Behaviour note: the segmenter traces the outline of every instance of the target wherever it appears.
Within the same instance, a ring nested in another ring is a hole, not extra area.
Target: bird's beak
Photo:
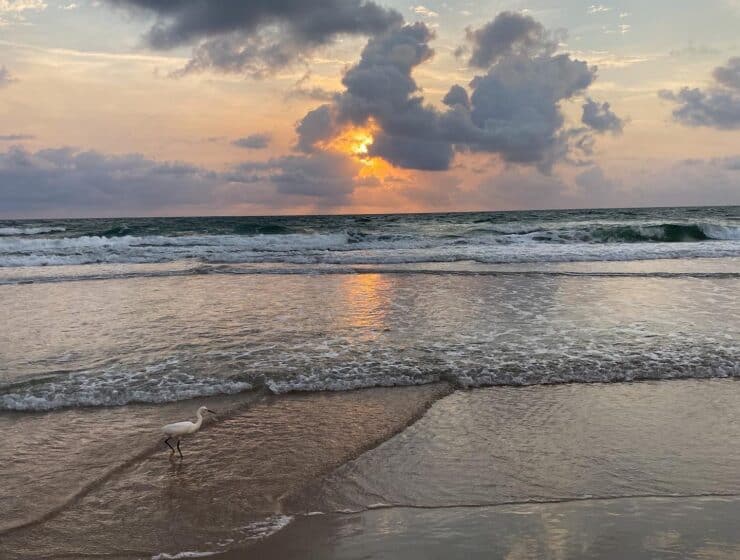
[[[213,411],[209,409],[207,409],[207,412],[211,412],[209,413],[216,415],[216,412]]]

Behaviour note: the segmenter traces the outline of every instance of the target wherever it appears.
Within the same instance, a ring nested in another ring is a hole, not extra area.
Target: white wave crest
[[[740,227],[724,225],[710,224],[703,224],[699,227],[708,238],[719,240],[740,240]]]
[[[0,227],[0,236],[12,236],[37,235],[47,233],[62,232],[66,231],[66,228],[62,227]]]
[[[249,382],[220,379],[206,376],[201,377],[183,373],[169,373],[152,376],[152,369],[134,373],[110,371],[101,374],[79,373],[62,376],[53,381],[14,387],[0,393],[0,410],[29,411],[44,411],[76,406],[117,406],[133,403],[158,403],[178,401],[191,398],[227,394],[234,394],[250,390],[254,387]]]
[[[566,232],[551,232],[543,243],[544,234],[486,235],[463,239],[444,239],[424,237],[351,240],[348,233],[264,235],[248,236],[229,235],[116,237],[36,238],[0,237],[0,267],[16,267],[94,264],[158,263],[191,260],[207,263],[268,263],[344,265],[471,261],[490,264],[496,263],[626,261],[656,259],[734,257],[740,256],[740,231],[727,225],[707,228],[707,236],[718,240],[686,243],[594,243],[569,237]]]

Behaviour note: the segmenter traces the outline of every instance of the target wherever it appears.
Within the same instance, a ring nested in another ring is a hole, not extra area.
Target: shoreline
[[[438,538],[425,532],[425,523],[441,523],[443,527],[471,524],[480,531],[468,547],[485,546],[491,518],[542,545],[540,528],[517,522],[521,516],[600,517],[639,534],[630,517],[639,509],[649,525],[661,511],[680,508],[687,527],[701,527],[703,518],[692,519],[692,511],[705,511],[712,520],[740,510],[740,479],[711,458],[718,448],[716,426],[732,426],[729,414],[740,398],[734,379],[681,380],[640,382],[549,385],[458,390],[449,383],[336,392],[259,395],[248,404],[237,404],[185,446],[185,461],[170,461],[155,449],[114,468],[64,506],[25,527],[1,532],[0,551],[17,560],[41,557],[98,556],[121,558],[175,558],[184,553],[236,560],[249,553],[266,558],[331,558],[334,550],[355,551],[345,557],[355,558],[378,538],[387,552],[400,544]],[[628,459],[641,448],[647,470],[629,483],[637,487],[658,490],[629,493],[614,481],[598,482],[601,464]],[[504,488],[534,472],[562,444],[567,451],[529,487],[508,491],[526,497],[485,502],[486,480]],[[603,416],[582,443],[567,435],[568,424],[595,405]],[[144,405],[106,409],[67,410],[34,415],[47,418],[149,409]],[[386,517],[403,520],[410,532],[376,535]],[[495,472],[517,457],[527,445],[537,453],[509,474]],[[686,435],[665,436],[686,406]],[[652,465],[681,448],[672,474]],[[496,450],[496,463],[466,466],[464,461],[486,456],[485,449]],[[715,419],[694,417],[708,402],[718,407]],[[460,543],[439,537],[438,545],[449,557]],[[582,487],[562,486],[563,478],[548,481],[551,473],[587,483]],[[740,547],[726,531],[721,545],[733,553]],[[532,490],[551,484],[552,497],[533,497]],[[461,472],[434,471],[441,457]],[[654,432],[639,436],[649,418]],[[593,538],[587,522],[581,539]],[[618,452],[626,440],[636,449]],[[604,444],[601,451],[592,447],[595,437]],[[544,410],[548,423],[536,418]],[[663,477],[676,487],[664,487]],[[508,448],[498,447],[513,437]],[[193,407],[187,400],[176,406]],[[483,447],[474,439],[484,436]]]
[[[360,389],[356,391],[265,396],[213,424],[183,445],[184,461],[170,461],[164,451],[158,452],[154,444],[85,486],[72,499],[20,527],[4,530],[0,536],[0,549],[10,558],[25,558],[120,554],[126,557],[148,557],[181,551],[181,545],[193,545],[255,538],[243,530],[251,524],[258,533],[268,519],[280,515],[281,503],[309,481],[320,477],[392,437],[422,417],[432,403],[454,391],[447,382],[413,387]],[[68,417],[106,411],[62,411]],[[40,416],[60,416],[57,411]]]
[[[247,553],[256,558],[343,560],[359,560],[369,558],[402,558],[409,560],[461,558],[490,559],[561,557],[596,560],[629,558],[637,560],[671,559],[675,557],[720,560],[734,560],[740,552],[734,520],[740,512],[740,496],[730,497],[624,497],[609,499],[586,499],[575,502],[484,505],[475,507],[433,508],[422,510],[401,506],[389,511],[379,509],[298,517],[281,531],[255,543],[251,548],[211,556],[217,560],[242,560]]]
[[[296,515],[293,524],[255,544],[252,552],[257,558],[312,558],[346,560],[372,557],[413,559],[444,558],[667,558],[678,557],[729,559],[740,556],[740,539],[732,522],[740,512],[740,479],[734,467],[739,457],[726,443],[740,439],[740,426],[735,421],[740,389],[732,380],[696,380],[679,383],[630,383],[616,384],[495,388],[456,392],[434,404],[424,417],[406,430],[305,488],[286,512]],[[216,557],[223,560],[244,558],[243,548]],[[704,414],[711,405],[712,415]]]

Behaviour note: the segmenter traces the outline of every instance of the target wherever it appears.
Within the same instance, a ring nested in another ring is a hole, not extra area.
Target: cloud
[[[298,136],[298,141],[296,147],[299,151],[310,153],[316,151],[316,144],[326,141],[332,137],[336,132],[337,126],[335,122],[334,109],[332,105],[324,104],[306,114],[299,122],[296,127],[296,132]]]
[[[623,129],[623,120],[618,117],[610,108],[610,104],[607,102],[600,104],[588,97],[586,102],[583,106],[582,121],[585,125],[598,132],[611,132],[615,134],[621,133]]]
[[[284,195],[296,195],[321,199],[320,206],[334,206],[346,203],[355,186],[354,180],[359,170],[359,163],[343,154],[329,153],[318,153],[309,155],[290,155],[272,159],[265,163],[259,162],[245,162],[238,167],[239,171],[247,174],[252,173],[251,180],[266,179],[276,186],[277,192]]]
[[[192,58],[179,74],[212,69],[227,72],[245,72],[256,75],[262,75],[301,60],[312,51],[335,40],[339,35],[375,35],[400,24],[404,20],[397,11],[384,8],[368,0],[279,0],[222,0],[218,2],[175,0],[164,2],[157,0],[108,0],[114,4],[134,10],[155,13],[156,20],[145,36],[146,42],[154,49],[166,49],[195,44]]]
[[[46,9],[47,5],[43,0],[0,0],[0,13],[21,13],[27,11],[42,11]]]
[[[444,97],[442,101],[446,106],[453,107],[458,105],[466,109],[470,109],[470,103],[469,96],[466,89],[458,85],[453,85]]]
[[[466,29],[467,40],[472,44],[472,54],[468,62],[470,66],[486,69],[502,57],[514,55],[531,56],[545,52],[553,53],[557,46],[557,41],[548,34],[544,27],[530,16],[512,12],[502,12],[493,20],[477,30]]]
[[[713,72],[714,79],[722,86],[740,91],[740,57],[733,57],[728,62],[726,66],[717,67]]]
[[[33,152],[19,146],[13,146],[0,154],[0,197],[3,201],[0,214],[7,216],[66,216],[208,214],[229,212],[237,205],[248,205],[255,211],[287,210],[298,205],[302,208],[328,209],[346,202],[353,191],[359,164],[350,158],[337,154],[316,154],[308,156],[288,156],[263,162],[247,162],[223,172],[181,162],[159,162],[138,154],[112,155],[94,151],[83,151],[67,147]]]
[[[311,99],[319,101],[328,101],[332,99],[336,93],[325,89],[319,86],[310,86],[306,85],[311,79],[311,72],[307,71],[300,79],[296,81],[293,87],[286,95],[286,99],[297,98],[302,98]]]
[[[26,21],[25,17],[27,12],[39,12],[43,11],[47,8],[47,4],[42,0],[0,0],[0,27],[12,23],[22,23]]]
[[[586,144],[577,142],[576,135],[588,133],[587,129],[567,130],[560,106],[561,102],[583,94],[594,81],[596,69],[565,54],[554,54],[555,45],[551,35],[529,16],[505,12],[479,30],[468,30],[468,39],[473,42],[472,65],[490,64],[486,73],[477,76],[465,87],[454,84],[442,101],[448,108],[442,111],[426,103],[412,75],[414,69],[430,59],[434,53],[429,44],[435,34],[422,22],[394,29],[369,40],[357,64],[347,70],[342,81],[345,89],[331,101],[309,112],[297,126],[298,150],[313,153],[348,126],[372,126],[374,141],[368,148],[369,156],[379,156],[397,167],[432,171],[449,169],[456,152],[481,152],[499,155],[505,162],[529,164],[548,171],[556,161],[567,159],[568,151]],[[607,105],[594,105],[589,110],[585,124],[589,127],[617,126],[621,122]]]
[[[658,95],[664,99],[680,105],[672,111],[672,116],[676,121],[687,126],[703,126],[726,130],[740,129],[740,57],[730,58],[726,66],[717,67],[713,72],[715,83],[706,89],[684,87],[677,92],[666,90],[661,90]]]
[[[0,135],[0,141],[4,141],[8,142],[19,141],[30,140],[35,138],[35,136],[27,134],[9,134],[5,135]]]
[[[691,57],[712,56],[720,53],[719,49],[706,45],[700,44],[696,44],[690,41],[687,46],[680,49],[674,49],[669,52],[669,56],[674,57]]]
[[[422,5],[418,5],[416,6],[412,6],[411,9],[414,13],[423,17],[430,18],[435,18],[439,17],[439,13],[436,12]]]
[[[740,166],[736,166],[740,156],[721,158],[715,158],[704,160],[695,160],[690,163],[679,162],[639,177],[627,179],[622,197],[626,200],[634,200],[640,205],[647,206],[670,205],[685,206],[740,205]]]
[[[604,13],[611,11],[613,9],[600,4],[595,4],[590,6],[587,10],[588,14],[593,15]]]
[[[0,66],[0,89],[7,86],[16,80],[12,76],[5,66]]]
[[[257,133],[233,141],[232,144],[238,147],[249,149],[264,149],[268,147],[271,141],[271,135],[268,133]]]
[[[457,193],[458,201],[469,208],[490,208],[491,201],[495,201],[496,208],[512,210],[562,208],[634,207],[673,206],[694,206],[740,204],[740,156],[728,157],[652,166],[647,172],[641,171],[618,178],[612,177],[598,165],[589,166],[570,179],[544,174],[529,168],[511,167],[483,180],[476,188]]]
[[[159,163],[137,155],[112,156],[93,151],[80,151],[70,148],[48,149],[33,153],[16,145],[0,155],[0,188],[3,200],[3,212],[7,215],[43,215],[49,212],[74,214],[107,213],[114,207],[117,213],[171,207],[184,204],[207,202],[218,180],[216,174],[190,165],[179,163]]]

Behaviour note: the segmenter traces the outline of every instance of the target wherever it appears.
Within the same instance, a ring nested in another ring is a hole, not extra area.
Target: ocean
[[[137,558],[184,551],[219,551],[278,530],[313,507],[335,514],[375,510],[379,504],[441,509],[463,501],[476,507],[594,497],[722,496],[740,494],[740,480],[717,453],[734,428],[740,360],[740,207],[704,207],[350,216],[71,219],[0,221],[0,427],[9,439],[0,454],[7,483],[0,488],[1,535],[13,535],[17,557],[120,551]],[[186,461],[170,471],[156,432],[161,423],[190,416],[201,402],[221,413],[222,419],[184,446]],[[228,499],[230,508],[209,513],[219,529],[201,527],[205,514],[191,503],[195,494],[212,504]],[[338,466],[334,481],[312,497],[295,498],[296,492]],[[59,537],[84,524],[98,527],[87,549],[72,534],[63,546]],[[688,434],[682,454],[660,444]],[[121,536],[113,521],[123,519],[132,538]],[[547,457],[530,479],[520,473]],[[563,477],[578,471],[578,484],[564,484]],[[432,407],[424,422],[402,431]],[[379,465],[399,465],[385,473]]]
[[[0,410],[45,410],[68,406],[118,405],[136,402],[162,402],[265,388],[277,393],[298,390],[339,390],[363,387],[421,384],[443,379],[463,387],[690,377],[728,377],[738,375],[737,283],[740,272],[740,207],[359,216],[34,220],[0,222],[0,291],[6,326],[0,342]]]

